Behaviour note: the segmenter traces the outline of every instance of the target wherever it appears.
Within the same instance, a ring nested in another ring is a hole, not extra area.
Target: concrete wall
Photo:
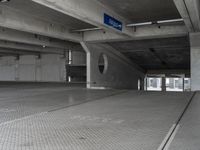
[[[194,33],[190,34],[191,50],[191,90],[194,91],[199,91],[200,89],[200,33]]]
[[[17,61],[15,57],[1,57],[0,60],[0,81],[28,81],[49,82],[64,82],[66,73],[65,70],[65,63],[66,59],[62,58],[62,55],[49,54],[47,55],[41,55],[41,59],[39,59],[35,56],[30,55],[20,56],[20,59],[18,60]]]
[[[43,55],[41,61],[41,81],[64,81],[65,79],[65,59],[61,58],[61,56],[59,55]]]
[[[36,65],[35,67],[36,61],[35,56],[21,56],[18,62],[17,60],[16,62],[18,65],[17,69],[18,75],[17,80],[20,81],[20,80],[25,81],[35,81],[36,79]]]
[[[86,64],[86,53],[83,51],[72,51],[72,64],[78,65],[82,64],[80,65]]]
[[[95,44],[81,43],[83,47],[87,53],[87,83],[88,81],[87,87],[90,88],[110,88],[131,89],[138,89],[138,81],[139,79],[143,80],[144,76],[144,74],[135,67],[134,66],[131,61],[127,59],[127,58],[117,51],[109,46],[104,44]],[[98,65],[99,59],[99,58],[101,54],[105,54],[107,58],[107,70],[104,74],[100,73]]]
[[[85,51],[72,51],[72,64],[69,68],[69,70],[68,75],[71,76],[71,82],[76,82],[74,83],[78,82],[85,83],[86,81],[86,55]]]
[[[1,57],[0,60],[0,80],[10,81],[14,81],[18,79],[16,79],[17,75],[17,72],[16,67],[17,69],[18,65],[15,60],[15,57]]]

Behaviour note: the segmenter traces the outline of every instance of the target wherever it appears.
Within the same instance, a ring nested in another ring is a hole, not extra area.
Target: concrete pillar
[[[38,58],[37,56],[36,60],[35,71],[35,80],[36,82],[40,82],[41,80],[42,73],[41,68],[42,70],[41,65],[41,58],[40,57]]]
[[[147,78],[148,80],[147,76],[145,76],[144,81],[144,91],[147,91]]]
[[[190,35],[191,51],[191,90],[194,91],[199,91],[200,89],[200,33],[191,33]]]
[[[19,81],[20,80],[19,75],[19,59],[21,58],[16,58],[15,61],[15,81]]]
[[[161,88],[162,86],[162,91],[165,92],[166,90],[166,77],[162,77],[162,83]]]
[[[60,60],[59,70],[61,71],[59,72],[60,78],[61,83],[62,82],[66,82],[66,67],[65,69],[66,62],[66,58],[65,57],[61,57]]]
[[[140,90],[144,91],[145,89],[145,78],[141,78],[140,81]]]

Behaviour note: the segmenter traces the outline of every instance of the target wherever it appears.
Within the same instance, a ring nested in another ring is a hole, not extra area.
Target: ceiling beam
[[[0,18],[0,26],[26,32],[43,35],[43,36],[47,36],[64,40],[75,41],[73,42],[78,42],[82,39],[80,34],[74,33],[70,33],[68,28],[66,26],[50,22],[41,19],[30,15],[23,12],[4,5],[0,5],[0,11],[1,9]]]
[[[9,53],[11,54],[7,53],[0,53],[0,58],[3,57],[10,57],[8,56],[16,57],[16,58],[20,56],[16,54],[13,54]]]
[[[115,42],[107,43],[114,47],[120,50],[125,50],[129,51],[138,50],[142,50],[150,48],[160,49],[164,49],[181,48],[189,48],[190,46],[189,40],[188,37],[178,37],[174,38],[166,38],[156,39],[140,40],[136,40],[120,42]]]
[[[126,38],[116,34],[115,33],[106,31],[106,32],[101,30],[84,32],[84,36],[83,40],[89,42],[93,43],[100,42],[110,42],[119,41],[138,40],[148,39],[163,38],[180,37],[189,35],[188,34],[188,31],[184,24],[173,24],[169,25],[160,25],[162,26],[155,25],[143,26],[132,28],[131,34],[132,34],[130,39],[130,37]]]
[[[159,53],[158,55],[154,48],[149,48],[149,50],[152,54],[152,55],[158,59],[162,65],[163,66],[167,69],[169,69],[169,68],[166,61],[163,60],[159,55]]]
[[[116,49],[107,44],[103,43],[102,45],[102,43],[94,44],[89,43],[81,42],[81,44],[85,50],[85,51],[90,52],[90,47],[91,49],[98,48],[96,49],[101,48],[102,48],[110,53],[114,54],[120,61],[122,61],[128,65],[132,66],[133,68],[137,70],[141,73],[145,73],[145,70],[136,64],[134,63],[127,57],[123,54],[121,53]]]
[[[43,46],[50,47],[65,49],[72,49],[78,45],[81,45],[71,42],[60,40],[48,37],[35,34],[33,34],[25,32],[15,30],[2,27],[0,27],[0,40],[2,40],[14,42],[28,44]]]
[[[147,70],[147,74],[150,75],[156,75],[157,73],[157,75],[161,74],[165,74],[167,78],[168,77],[171,77],[175,74],[180,74],[178,75],[183,74],[185,74],[186,77],[190,77],[190,69],[161,69],[157,70]]]
[[[33,52],[30,51],[16,50],[5,48],[1,48],[0,46],[0,54],[14,55],[18,56],[16,55],[39,55],[40,53],[41,52],[37,52],[31,51]]]
[[[37,52],[54,53],[62,54],[66,51],[68,50],[66,49],[56,48],[48,47],[44,46],[46,47],[41,46],[31,45],[21,43],[17,43],[8,41],[0,41],[0,47],[3,48],[9,48],[19,50],[30,51],[34,52],[33,51]]]
[[[174,2],[180,14],[184,20],[185,24],[187,27],[190,33],[191,32],[196,32],[200,31],[200,4],[199,0],[174,0]]]
[[[83,41],[88,42],[96,42],[115,41],[119,41],[123,40],[153,38],[180,36],[187,35],[188,33],[187,29],[184,24],[177,23],[166,25],[155,25],[135,27],[127,27],[127,24],[131,22],[125,18],[118,14],[113,10],[105,6],[99,2],[95,0],[64,0],[66,1],[60,0],[31,0],[45,6],[53,9],[65,14],[86,22],[98,27],[98,28],[98,30],[85,31],[83,33]],[[117,30],[114,28],[110,27],[104,23],[104,13],[108,14],[118,20],[122,22],[123,26],[123,30],[121,31]],[[103,30],[99,30],[100,27],[100,29],[104,29]]]
[[[173,47],[165,48],[153,47],[158,51],[168,51],[172,52],[178,50],[183,50],[181,51],[188,50],[189,52],[190,47]],[[133,49],[123,50],[123,49],[118,51],[121,51],[119,52],[126,53],[134,53],[141,52],[145,52],[149,50],[149,48],[143,48],[141,49]]]
[[[105,30],[113,32],[118,35],[130,37],[131,35],[131,28],[127,27],[126,25],[132,22],[130,22],[130,21],[120,15],[110,8],[109,8],[105,6],[101,3],[96,0],[31,0],[33,1],[50,8],[60,12],[67,15],[75,18],[88,23]],[[113,18],[112,21],[115,25],[118,21],[122,23],[122,30],[118,30],[115,28],[104,23],[104,15],[106,14],[110,16],[113,17]],[[113,20],[114,19],[116,19],[117,20]]]

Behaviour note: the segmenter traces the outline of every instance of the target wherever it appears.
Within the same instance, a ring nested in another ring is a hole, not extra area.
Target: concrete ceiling
[[[97,0],[100,2],[116,11],[116,12],[120,14],[131,21],[133,23],[143,22],[152,21],[164,20],[181,18],[179,13],[173,1],[174,0]]]
[[[40,5],[30,0],[12,0],[6,3],[1,3],[0,5],[2,5],[10,7],[20,11],[38,18],[39,19],[50,21],[54,22],[54,23],[63,25],[69,27],[70,30],[75,30],[87,28],[93,28],[94,26],[79,20],[72,17],[68,16],[64,14],[49,8],[42,5]]]
[[[114,48],[121,52],[126,56],[130,58],[133,62],[137,64],[146,70],[157,69],[190,69],[190,48],[189,41],[188,37],[179,37],[177,38],[173,38],[141,40],[137,40],[118,42],[113,42],[107,43]],[[172,0],[96,0],[102,3],[106,6],[111,8],[119,14],[130,21],[130,23],[153,21],[181,18]],[[96,26],[94,26],[64,14],[44,6],[36,3],[30,0],[11,0],[10,2],[4,3],[0,3],[1,6],[12,8],[29,16],[32,16],[40,20],[46,20],[46,21],[66,26],[71,30],[77,30],[87,28],[92,28]],[[46,40],[52,42],[57,39],[49,40]],[[36,39],[38,35],[33,34]],[[17,54],[13,50],[12,53]],[[79,47],[79,44],[74,45]],[[37,51],[38,48],[34,46]],[[30,43],[26,46],[29,47]],[[4,29],[2,33],[5,33]],[[5,38],[0,40],[6,40]],[[21,50],[20,53],[24,53]],[[42,40],[39,38],[40,42]],[[1,53],[4,54],[4,52]]]
[[[154,39],[148,40],[139,40],[131,41],[117,42],[107,43],[110,45],[114,48],[121,52],[129,58],[135,63],[142,67],[143,69],[148,70],[170,69],[189,69],[190,67],[190,46],[188,37],[179,37],[175,38]]]
[[[38,33],[25,31],[16,29],[9,26],[8,28],[3,26],[0,29],[1,34],[0,39],[0,54],[3,55],[20,54],[18,55],[25,54],[29,54],[34,53],[32,54],[45,53],[57,53],[62,54],[69,49],[83,51],[79,43],[70,42],[63,39],[62,40],[57,38],[46,35],[41,35]],[[0,3],[1,11],[2,18],[9,17],[13,20],[17,18],[11,16],[14,14],[9,13],[10,10],[14,10],[17,14],[19,11],[19,15],[24,14],[21,16],[28,16],[28,19],[32,17],[43,22],[47,21],[47,24],[51,23],[59,24],[65,27],[70,30],[76,30],[84,28],[90,28],[94,26],[71,17],[42,5],[40,5],[30,0],[13,0],[4,3]],[[3,10],[8,8],[8,13],[3,11]],[[45,48],[41,47],[45,45]],[[23,22],[24,17],[21,21]],[[43,27],[41,24],[41,28]],[[10,21],[5,20],[8,22]],[[34,20],[33,23],[34,25]]]
[[[6,49],[8,52],[8,54],[11,54],[10,51],[14,51],[16,54],[18,50],[19,51],[21,52],[18,54],[25,54],[33,52],[36,53],[45,53],[63,54],[70,49],[70,50],[77,51],[83,51],[83,50],[80,44],[78,43],[69,42],[67,41],[49,37],[45,36],[42,36],[37,34],[33,34],[25,32],[15,30],[7,28],[4,28],[0,27],[0,54],[3,50],[5,54]]]

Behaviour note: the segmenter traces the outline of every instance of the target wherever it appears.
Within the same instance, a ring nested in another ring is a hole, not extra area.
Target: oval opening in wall
[[[107,72],[108,64],[108,59],[106,55],[102,53],[103,54],[100,54],[98,62],[98,67],[101,74],[105,74]]]

